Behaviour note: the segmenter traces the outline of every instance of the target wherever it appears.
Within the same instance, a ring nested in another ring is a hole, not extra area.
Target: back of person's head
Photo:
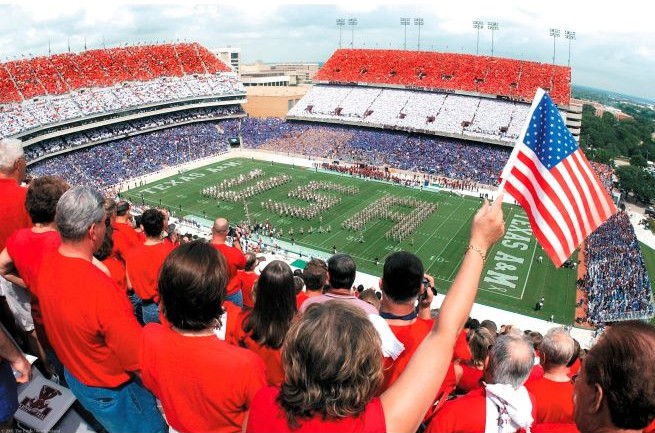
[[[579,342],[575,339],[573,339],[574,347],[574,351],[572,356],[566,366],[571,368],[580,357],[581,353],[581,347]]]
[[[384,262],[381,288],[385,298],[397,303],[405,303],[414,301],[421,291],[421,284],[424,277],[424,267],[420,259],[415,255],[409,252],[401,251],[392,254],[387,257]]]
[[[226,285],[229,277],[227,265],[224,257],[217,250],[207,243],[199,240],[182,245],[173,250],[166,259],[161,269],[158,281],[158,290],[161,297],[161,305],[163,314],[172,325],[180,329],[189,330],[201,330],[213,326],[220,325],[220,317],[223,313],[222,305],[226,294]]]
[[[480,323],[477,319],[470,317],[469,317],[464,326],[464,328],[472,330],[475,330],[479,328],[480,327]]]
[[[93,255],[97,260],[103,261],[111,255],[114,244],[113,239],[113,228],[110,224],[106,228],[105,235],[102,243],[99,249],[94,252]],[[117,257],[122,258],[119,251],[116,251],[115,253]]]
[[[0,140],[0,173],[5,174],[9,174],[13,171],[15,162],[24,156],[23,146],[21,141],[17,139],[4,138]]]
[[[543,335],[540,333],[536,331],[530,331],[526,333],[526,334],[531,341],[535,350],[538,350],[541,345],[543,341]]]
[[[298,294],[303,290],[304,284],[302,277],[294,275],[293,280],[294,278],[294,285],[296,293],[297,294]]]
[[[381,301],[377,293],[374,289],[371,288],[367,289],[363,289],[359,295],[359,299],[372,305],[379,311],[381,306]]]
[[[480,324],[481,327],[485,327],[486,328],[495,336],[496,336],[498,332],[498,328],[496,323],[494,321],[486,319],[487,320],[483,320]]]
[[[249,272],[253,271],[258,264],[259,262],[257,257],[255,253],[251,252],[247,252],[243,254],[245,255],[246,263],[244,269],[244,270]]]
[[[326,283],[327,265],[323,260],[315,258],[309,261],[305,266],[302,275],[307,291],[322,291]]]
[[[518,334],[506,334],[497,338],[495,343],[490,351],[486,374],[491,374],[488,383],[506,384],[517,388],[523,385],[528,378],[534,365],[535,353],[531,341],[522,335]]]
[[[154,208],[150,208],[145,211],[142,215],[141,223],[143,227],[144,232],[147,237],[158,237],[162,234],[164,223],[164,216],[162,212]]]
[[[229,229],[229,223],[227,219],[223,218],[217,218],[214,222],[214,223],[212,227],[212,234],[215,235],[224,236],[226,237],[228,233]]]
[[[575,347],[573,339],[563,327],[550,328],[543,337],[541,344],[539,347],[540,351],[545,356],[545,368],[552,366],[566,366],[574,355]]]
[[[291,323],[297,312],[296,301],[296,294],[293,274],[288,264],[279,260],[273,260],[263,269],[257,281],[254,304],[254,308],[243,324],[243,329],[251,334],[252,339],[259,344],[276,349],[281,346]]]
[[[104,207],[104,199],[100,193],[92,187],[86,186],[76,186],[64,192],[57,203],[55,220],[62,239],[74,242],[83,239],[89,228],[94,224],[105,223],[105,219],[106,213]]]
[[[575,419],[579,429],[583,432],[586,430],[585,425],[589,420],[579,415],[589,409],[587,407],[578,407],[591,398],[580,394],[589,393],[601,399],[595,387],[600,386],[613,426],[602,426],[608,429],[622,429],[641,430],[655,420],[655,327],[639,321],[626,321],[612,325],[590,350],[582,363],[581,376],[576,383],[576,398]],[[592,415],[593,419],[599,417]]]
[[[33,223],[48,224],[54,221],[58,200],[70,187],[64,179],[58,176],[44,176],[32,180],[27,190],[25,205],[28,212]]]
[[[280,390],[279,401],[286,414],[289,425],[293,428],[299,420],[319,415],[326,419],[337,419],[360,414],[373,397],[383,378],[382,355],[379,336],[372,323],[361,309],[344,301],[335,300],[330,302],[312,304],[291,327],[282,350],[282,358],[285,375],[285,380]]]
[[[483,364],[488,355],[491,348],[495,343],[496,335],[491,333],[486,327],[479,327],[478,329],[470,330],[468,334],[468,345],[471,352],[473,362],[478,365]]]
[[[131,206],[129,202],[124,200],[122,200],[117,203],[116,210],[116,215],[119,216],[126,216],[130,210]]]
[[[331,256],[327,263],[328,269],[328,277],[330,288],[335,289],[351,289],[356,277],[356,264],[352,257],[346,254],[338,254]]]
[[[117,203],[116,202],[113,198],[107,197],[105,199],[104,206],[108,217],[116,216]]]

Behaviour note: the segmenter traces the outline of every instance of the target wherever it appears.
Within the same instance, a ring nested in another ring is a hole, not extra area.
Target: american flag
[[[616,212],[616,207],[575,140],[567,128],[557,107],[543,89],[538,89],[530,110],[527,122],[500,177],[502,185],[524,208],[529,218],[532,229],[538,241],[556,266],[560,267],[589,234]]]

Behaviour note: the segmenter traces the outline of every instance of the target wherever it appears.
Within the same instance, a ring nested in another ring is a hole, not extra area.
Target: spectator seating
[[[409,88],[416,87],[438,90],[477,92],[485,94],[505,96],[527,102],[531,101],[538,86],[548,90],[556,103],[568,105],[570,100],[570,67],[510,59],[462,54],[397,50],[347,49],[338,49],[316,74],[315,81],[326,83],[362,83],[382,85],[401,85]]]

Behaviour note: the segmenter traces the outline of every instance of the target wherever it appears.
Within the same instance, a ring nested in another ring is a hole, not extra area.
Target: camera
[[[237,232],[236,228],[232,226],[229,226],[228,232],[228,236],[231,237],[235,237],[237,233]]]
[[[430,289],[428,280],[425,277],[422,282],[423,287],[423,291],[420,293],[418,297],[418,301],[419,303],[423,301],[427,298],[428,294],[427,291]]]

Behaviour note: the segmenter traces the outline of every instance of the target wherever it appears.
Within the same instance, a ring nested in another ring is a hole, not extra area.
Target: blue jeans
[[[0,423],[11,419],[18,408],[17,382],[9,362],[5,360],[0,359]]]
[[[152,322],[156,323],[160,323],[159,312],[159,305],[153,302],[148,304],[143,303],[141,309],[143,321],[144,325]]]
[[[85,385],[75,378],[66,368],[64,372],[69,387],[75,396],[86,409],[93,414],[108,432],[113,433],[131,432],[158,433],[168,432],[168,427],[157,407],[155,398],[145,387],[135,380],[131,380],[117,388],[108,388],[94,387]]]
[[[133,307],[133,312],[138,321],[142,326],[143,324],[143,320],[141,308],[142,304],[142,301],[140,297],[133,292],[130,294],[128,294],[128,298]]]
[[[243,307],[243,296],[241,290],[240,290],[231,295],[228,295],[225,300],[230,301],[239,307]]]

